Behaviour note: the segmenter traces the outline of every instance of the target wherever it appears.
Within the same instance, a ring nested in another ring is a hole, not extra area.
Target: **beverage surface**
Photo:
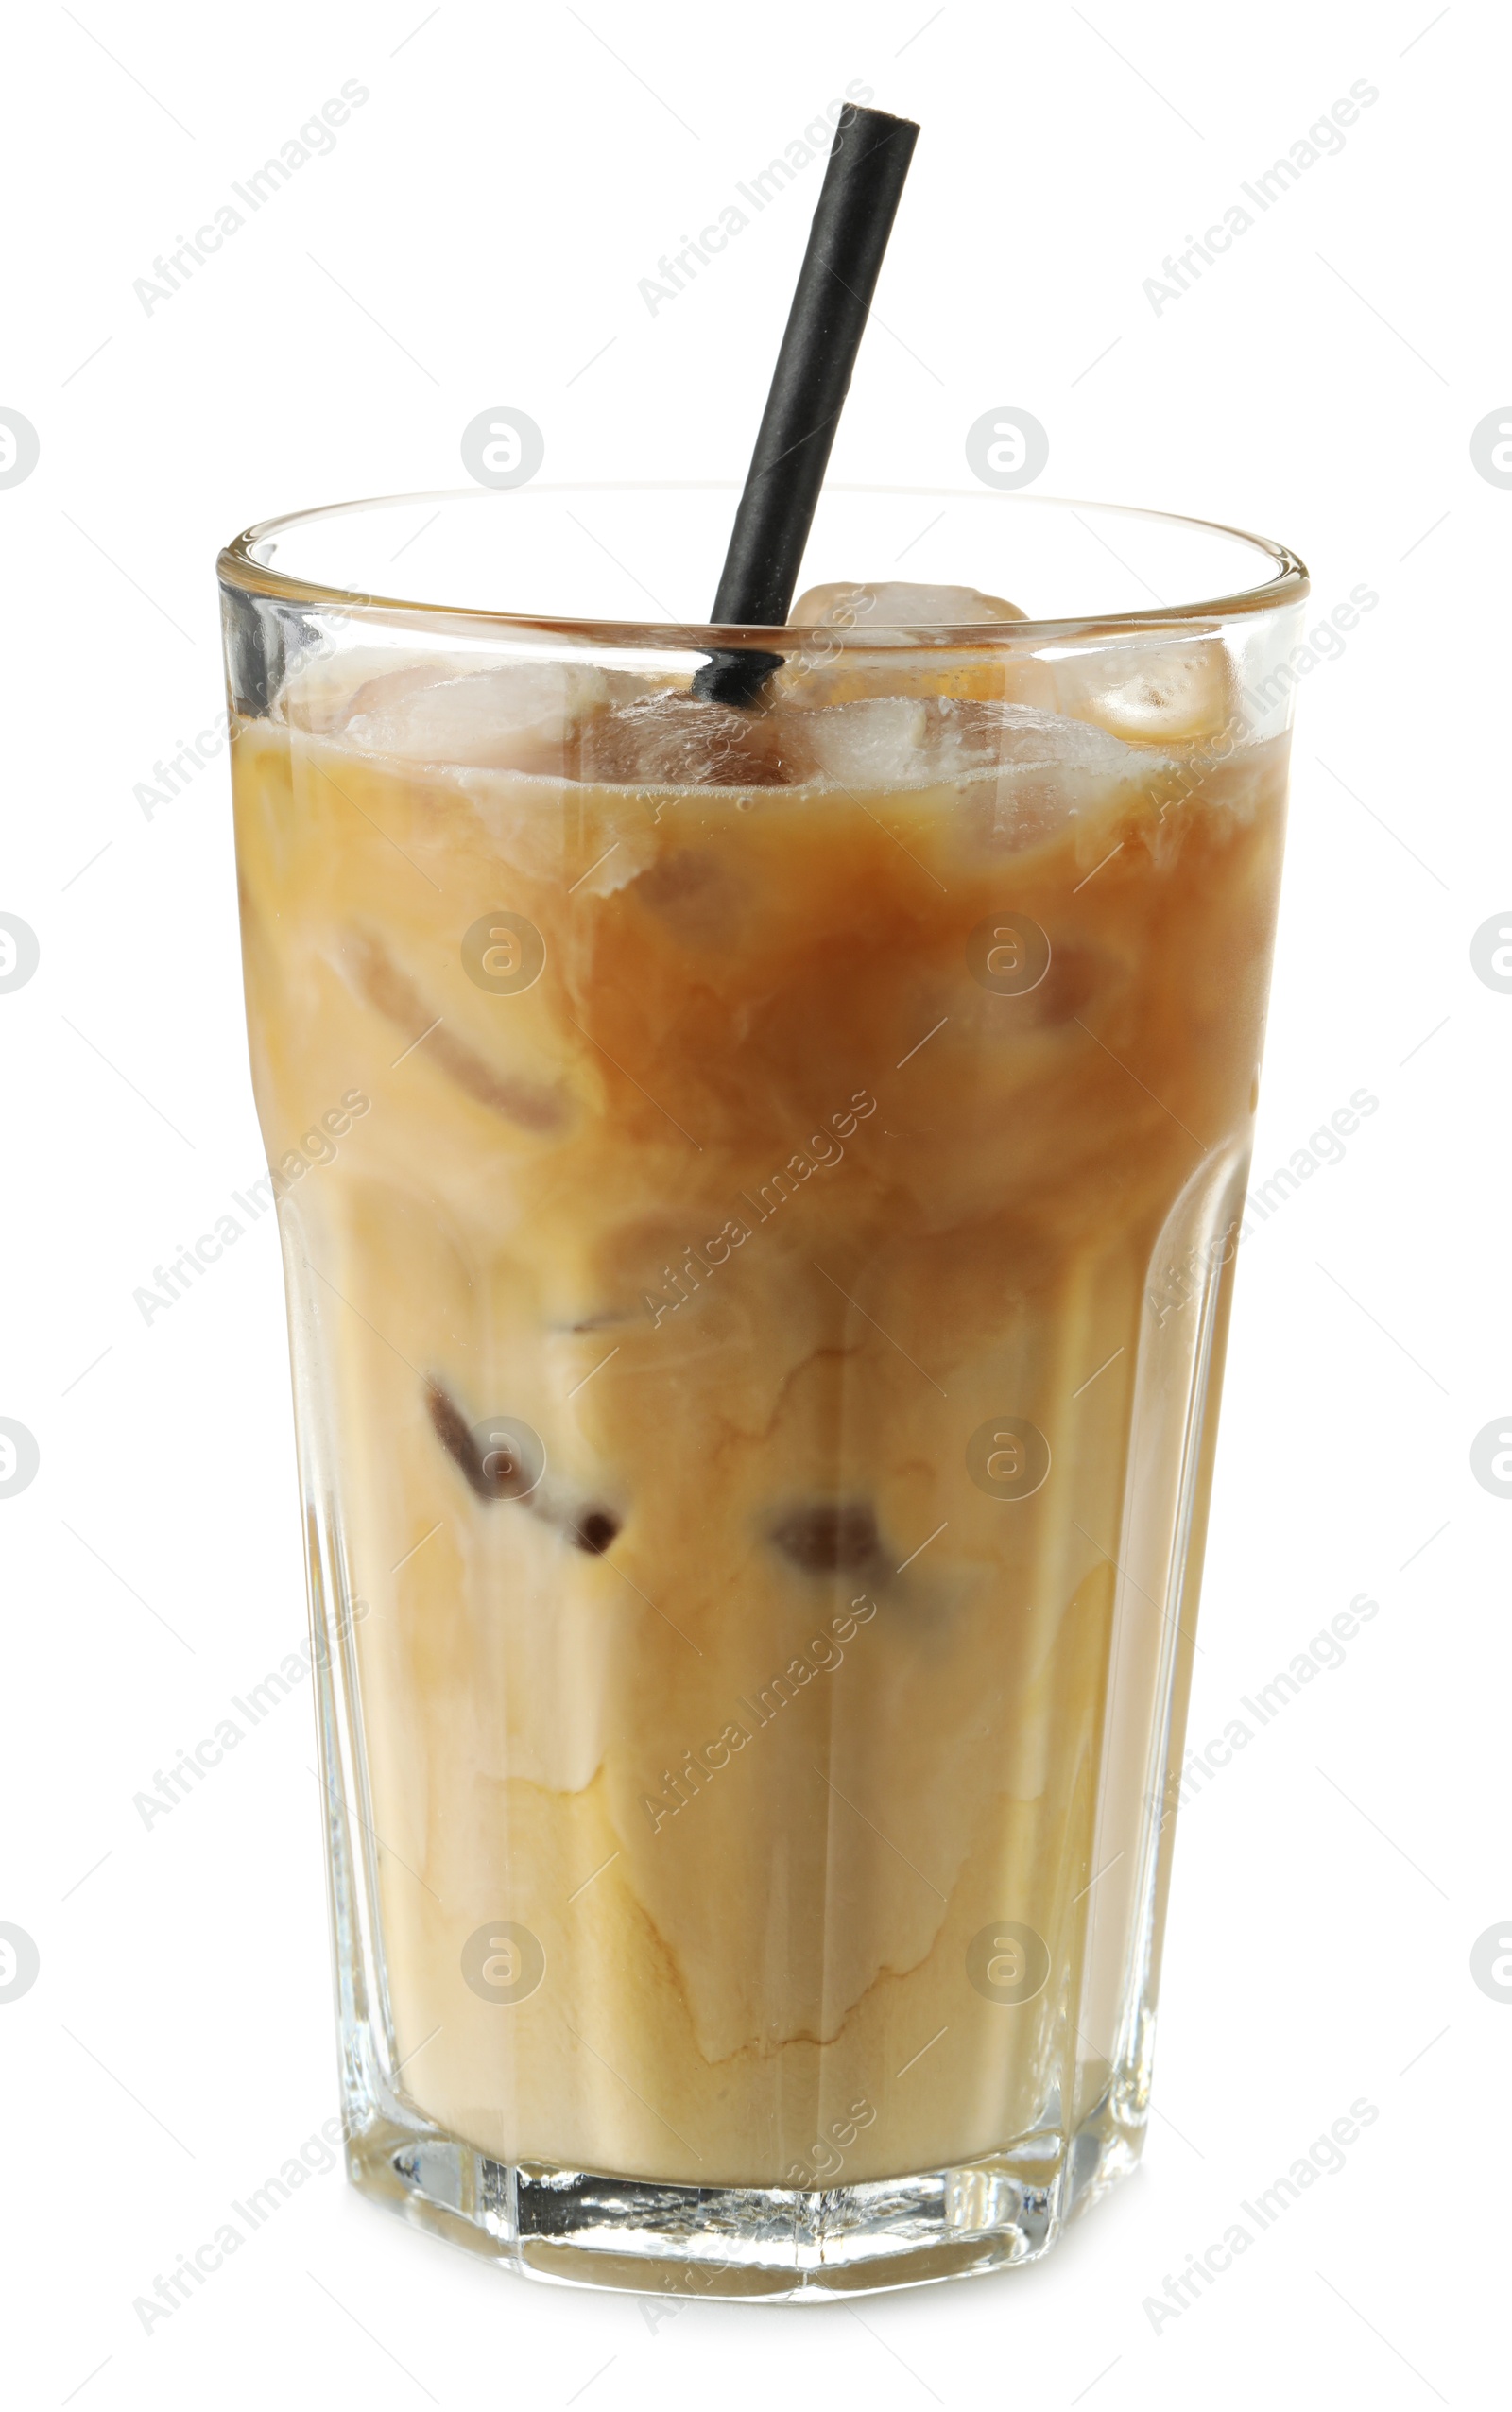
[[[283,1211],[299,1338],[332,1404],[301,1404],[350,1576],[389,2025],[410,2099],[489,2154],[703,2184],[844,2184],[977,2157],[1093,2104],[1128,2045],[1118,2021],[1149,1927],[1161,1704],[1190,1633],[1180,1553],[1205,1511],[1203,1384],[1248,1146],[1280,863],[1284,749],[1245,741],[1223,643],[1210,630],[1041,653],[888,637],[886,613],[1010,622],[1014,606],[869,589],[873,640],[790,659],[755,715],[699,702],[664,674],[502,650],[340,655],[297,667],[268,717],[237,725],[234,770],[253,1079]]]

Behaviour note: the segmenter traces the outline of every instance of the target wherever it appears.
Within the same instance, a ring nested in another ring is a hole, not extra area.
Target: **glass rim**
[[[524,631],[603,646],[704,650],[793,650],[822,633],[827,641],[864,649],[881,637],[891,646],[1020,646],[1066,639],[1139,634],[1156,629],[1252,616],[1305,599],[1311,590],[1310,573],[1299,557],[1282,543],[1228,524],[1137,505],[975,488],[834,481],[824,491],[855,495],[904,496],[1095,511],[1226,537],[1252,548],[1273,566],[1262,583],[1215,597],[1109,613],[898,628],[868,620],[864,627],[770,625],[580,617],[490,611],[334,586],[276,569],[254,559],[253,548],[286,530],[380,509],[461,502],[501,505],[538,494],[741,492],[739,480],[574,480],[497,489],[476,486],[376,495],[282,513],[245,527],[221,549],[216,563],[218,580],[240,593],[275,601],[439,629],[457,626]]]

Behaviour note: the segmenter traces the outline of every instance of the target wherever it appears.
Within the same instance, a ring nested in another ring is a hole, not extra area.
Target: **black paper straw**
[[[919,130],[917,123],[848,104],[839,119],[777,364],[735,521],[711,618],[717,625],[781,626],[787,619],[835,432]],[[728,650],[714,653],[694,677],[693,691],[703,699],[749,706],[783,656],[764,651]]]

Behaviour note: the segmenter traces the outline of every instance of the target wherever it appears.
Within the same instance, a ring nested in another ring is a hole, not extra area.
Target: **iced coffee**
[[[286,650],[235,723],[233,785],[255,1091],[286,1240],[315,1611],[340,1626],[325,1721],[349,2091],[365,2170],[485,2248],[533,2260],[704,2253],[755,2293],[811,2266],[923,2254],[915,2275],[1028,2253],[1139,2148],[1165,1860],[1167,1756],[1178,1743],[1231,1264],[1254,1106],[1281,844],[1285,733],[1261,726],[1222,617],[1049,641],[996,595],[873,582],[807,597],[756,709],[699,701],[686,668],[519,627],[472,644],[391,627]],[[730,2202],[725,2247],[688,2246],[690,2203]]]

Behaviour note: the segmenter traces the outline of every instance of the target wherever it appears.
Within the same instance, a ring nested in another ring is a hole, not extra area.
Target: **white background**
[[[42,1471],[0,1509],[6,1692],[0,1915],[36,1938],[40,1979],[3,2004],[8,2393],[16,2405],[745,2403],[850,2389],[873,2405],[1477,2404],[1496,2392],[1511,2008],[1471,1982],[1471,1945],[1512,1910],[1504,1820],[1506,1559],[1512,1509],[1471,1476],[1471,1439],[1512,1404],[1504,1220],[1508,997],[1472,972],[1470,936],[1512,901],[1504,718],[1509,493],[1475,473],[1470,430],[1512,395],[1503,232],[1512,27],[1492,2],[1040,7],[868,0],[788,9],[266,0],[255,10],[83,0],[13,16],[4,101],[8,253],[2,403],[39,429],[40,466],[1,496],[8,810],[0,904],[38,932],[41,969],[0,1005],[6,1083],[8,1312],[0,1410],[36,1434]],[[966,427],[1001,404],[1031,409],[1051,433],[1044,490],[1223,517],[1292,542],[1314,569],[1318,618],[1362,581],[1381,601],[1300,696],[1292,838],[1256,1167],[1267,1174],[1361,1087],[1380,1110],[1243,1249],[1191,1737],[1201,1743],[1362,1590],[1381,1612],[1181,1820],[1152,2129],[1142,2172],[1032,2270],[824,2310],[691,2306],[653,2329],[637,2300],[531,2287],[408,2231],[327,2176],[313,2179],[173,2317],[146,2334],[132,2305],[335,2109],[309,1697],[291,1698],[188,1800],[146,1831],[132,1797],[299,1640],[304,1621],[281,1284],[270,1217],[148,1329],[131,1297],[261,1166],[246,1064],[224,759],[147,818],[132,789],[223,709],[212,570],[216,544],[262,514],[363,493],[456,485],[462,425],[495,404],[539,420],[553,477],[717,477],[742,474],[820,174],[816,167],[653,319],[636,284],[856,76],[924,129],[833,462],[837,479],[960,484]],[[352,77],[370,92],[337,141],[149,316],[134,282]],[[1142,286],[1362,77],[1380,100],[1180,301],[1155,312]],[[1143,2301],[1363,2095],[1377,2122],[1196,2303],[1156,2330]]]

